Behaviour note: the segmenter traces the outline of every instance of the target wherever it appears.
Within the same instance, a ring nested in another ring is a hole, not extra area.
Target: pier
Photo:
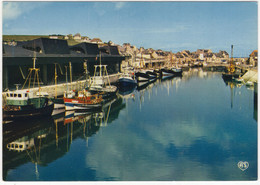
[[[48,93],[49,97],[52,98],[56,97],[63,96],[64,92],[68,90],[73,90],[78,91],[84,88],[86,88],[89,82],[89,80],[78,80],[80,81],[76,81],[67,83],[62,83],[54,85],[48,85],[40,87],[40,89],[41,92]],[[120,73],[116,73],[118,74],[113,74],[108,76],[108,78],[110,79],[105,79],[105,83],[108,84],[108,80],[109,80],[111,84],[113,84],[117,82],[119,77],[122,74]],[[38,87],[33,87],[35,88],[30,88],[31,91],[37,92],[39,89]],[[4,100],[6,96],[6,92],[3,92],[2,95],[3,100]],[[29,90],[29,89],[25,89],[25,90]],[[4,104],[4,101],[3,102]]]

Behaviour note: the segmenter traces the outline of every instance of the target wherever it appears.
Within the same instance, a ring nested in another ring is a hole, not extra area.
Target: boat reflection
[[[122,98],[116,98],[104,104],[101,112],[75,113],[63,112],[52,117],[48,117],[40,120],[32,120],[29,122],[12,122],[3,126],[3,179],[6,180],[7,175],[10,170],[17,168],[28,163],[32,163],[35,164],[35,180],[40,180],[40,170],[39,166],[45,166],[65,155],[70,149],[73,140],[80,138],[81,139],[88,140],[92,135],[97,133],[102,126],[106,126],[110,123],[117,119],[120,111],[125,108],[125,104],[123,103]]]

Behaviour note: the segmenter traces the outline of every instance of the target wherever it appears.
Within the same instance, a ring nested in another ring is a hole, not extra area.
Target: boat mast
[[[58,63],[55,63],[55,98],[57,98],[57,76],[58,78],[57,73],[56,64]]]
[[[101,50],[100,53],[100,66],[99,64],[100,68],[100,78],[102,76],[102,72],[101,63]]]
[[[69,63],[70,75],[70,79],[71,89],[72,91],[72,66],[70,61]]]
[[[231,57],[229,70],[232,74],[233,73],[235,72],[235,68],[233,58],[233,45],[231,45]]]
[[[65,66],[66,74],[66,82],[67,92],[68,94],[68,85],[67,72],[67,66]]]

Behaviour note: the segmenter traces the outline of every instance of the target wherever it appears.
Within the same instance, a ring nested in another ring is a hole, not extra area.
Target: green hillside
[[[49,38],[49,35],[3,35],[3,41],[7,42],[10,41],[27,41],[36,39],[41,38]],[[73,39],[68,39],[67,41],[69,46],[79,44],[79,42],[78,42]],[[60,35],[58,35],[58,39],[64,39],[64,36]]]

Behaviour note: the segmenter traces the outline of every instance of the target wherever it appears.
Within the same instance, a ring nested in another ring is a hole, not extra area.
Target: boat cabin
[[[27,90],[15,90],[17,91],[12,91],[4,93],[6,94],[6,104],[8,105],[10,105],[23,106],[33,102],[28,101],[37,98],[48,96],[48,94],[44,92],[38,93],[40,92],[35,92]]]
[[[6,101],[7,105],[27,105],[28,101],[29,98],[32,93],[33,92],[29,92],[24,90],[19,90],[15,91],[11,91],[6,93]]]

